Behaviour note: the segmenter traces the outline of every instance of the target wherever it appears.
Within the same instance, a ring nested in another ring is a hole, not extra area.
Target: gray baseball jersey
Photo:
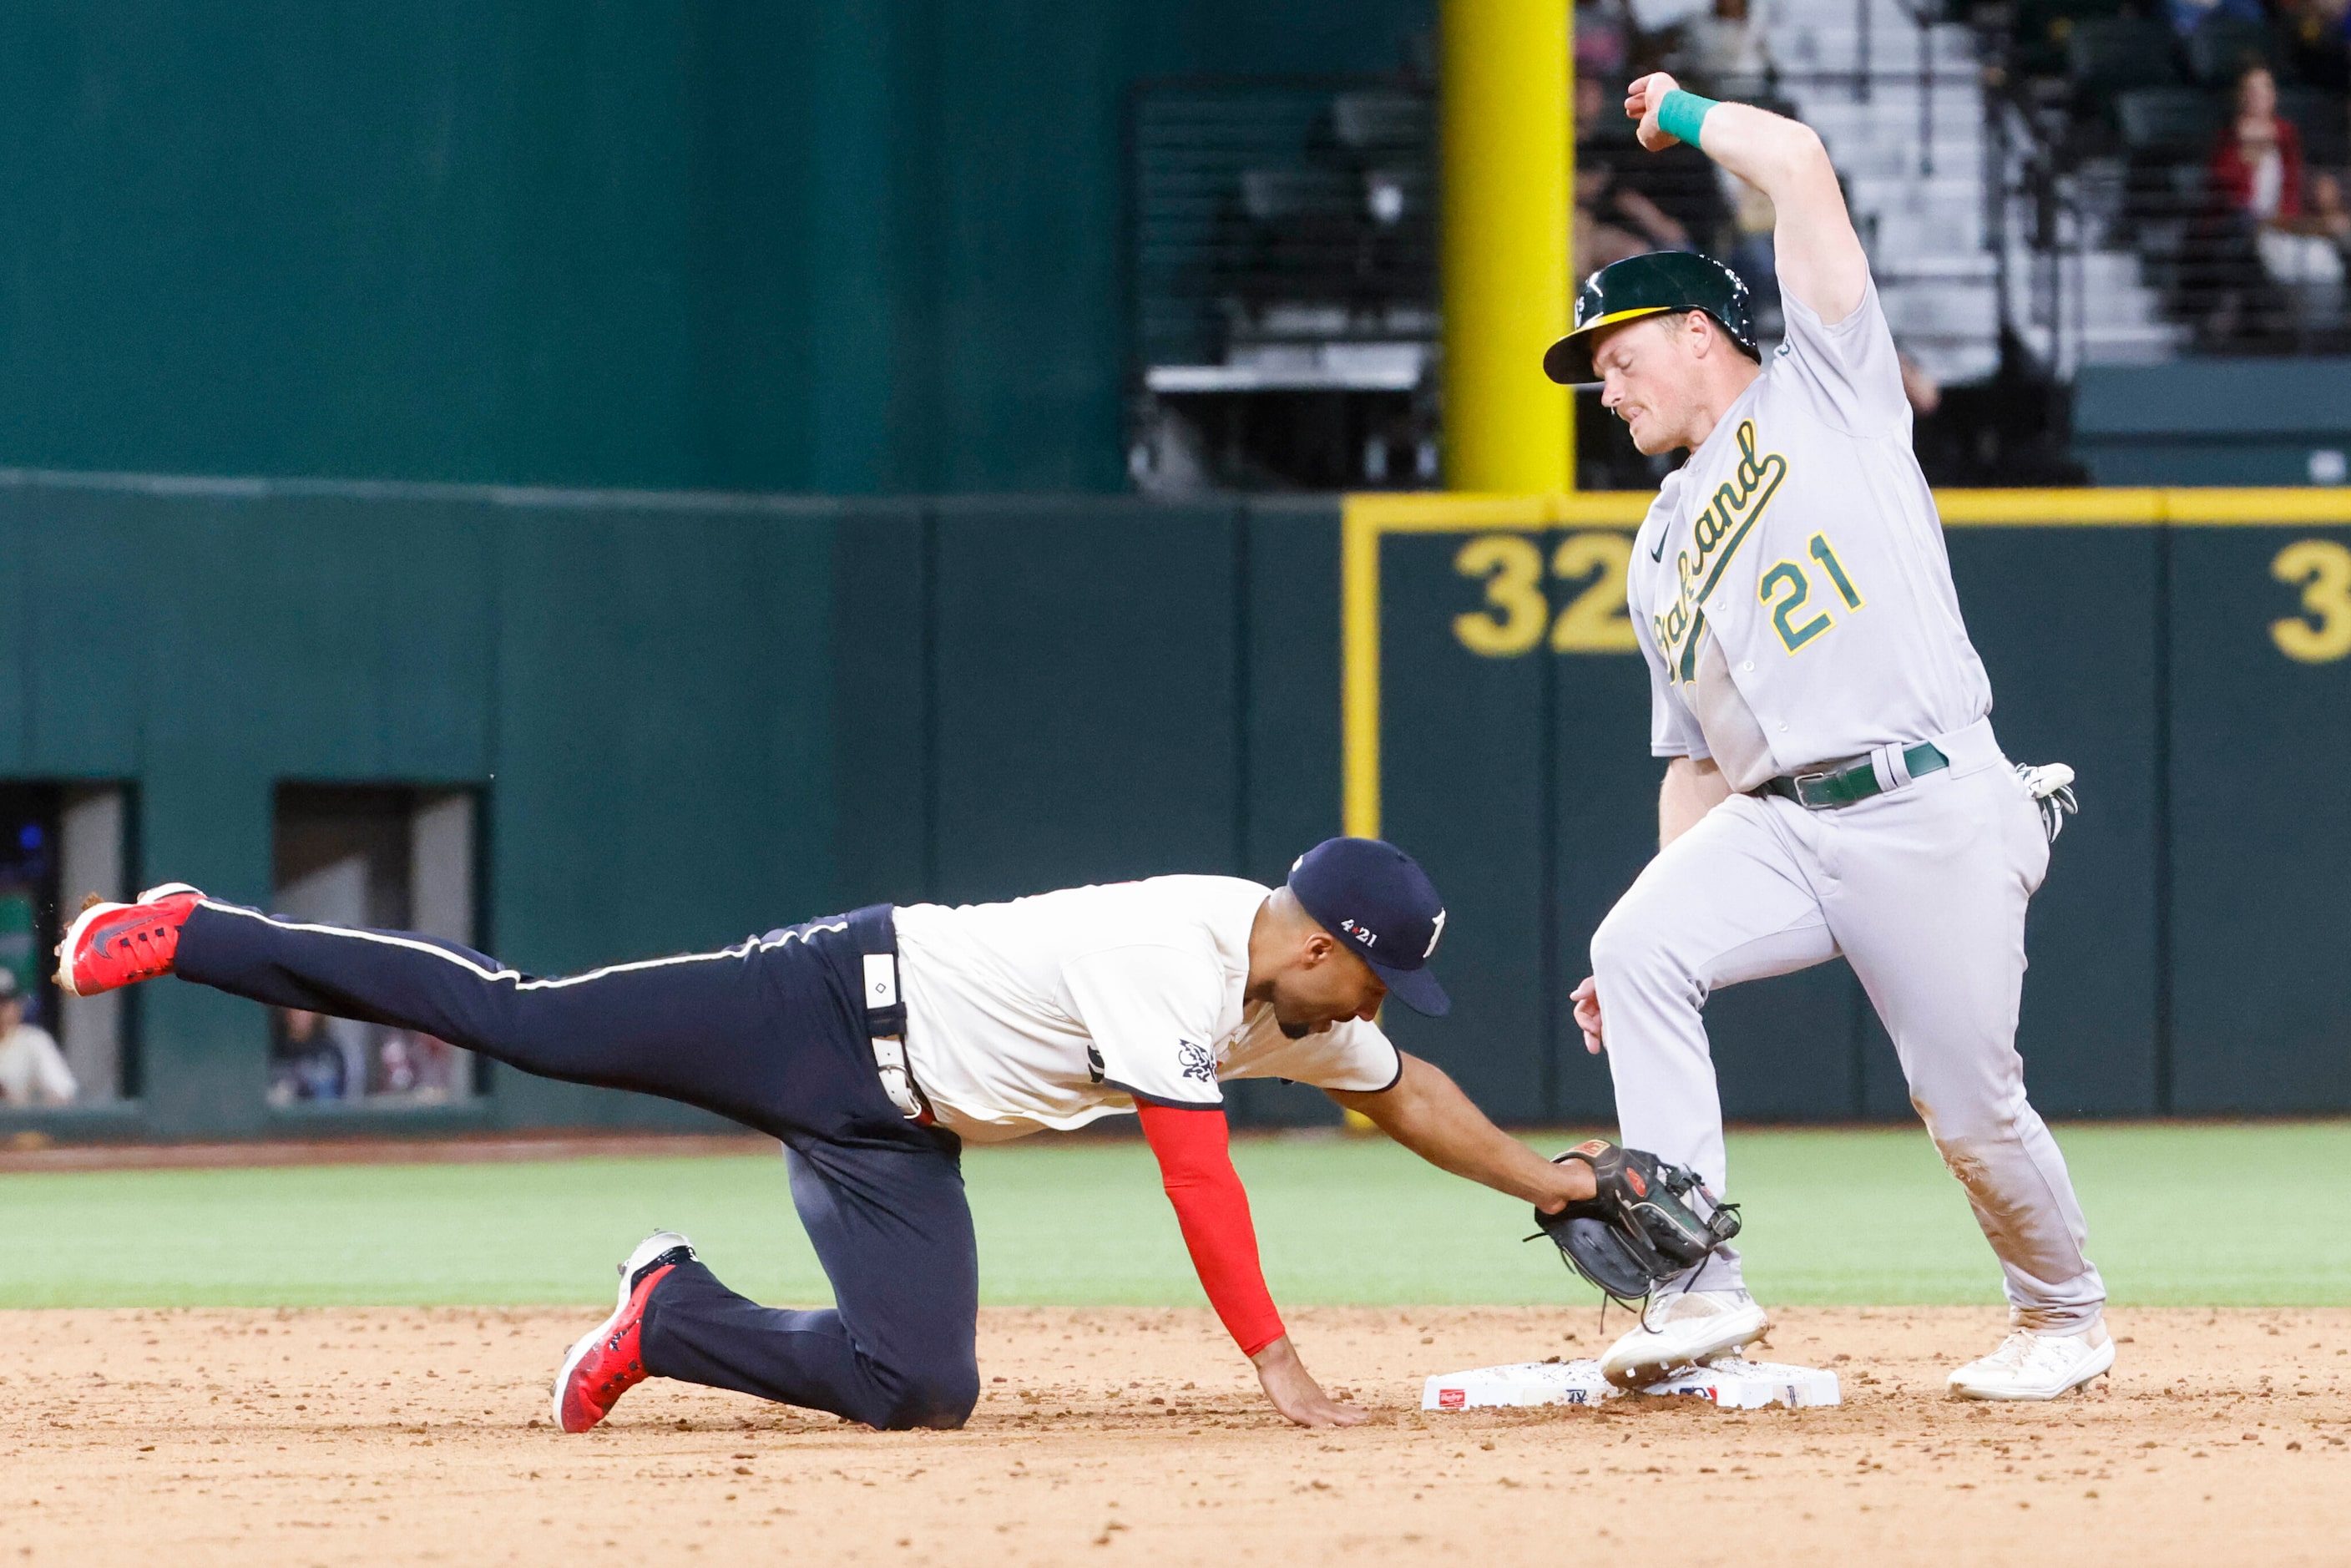
[[[1715,758],[1738,789],[1821,762],[1855,758],[1878,746],[1922,742],[1983,718],[1992,706],[1987,678],[1963,625],[1932,495],[1912,454],[1910,415],[1895,345],[1873,283],[1855,309],[1832,329],[1793,297],[1785,299],[1786,340],[1683,467],[1666,480],[1639,532],[1628,578],[1629,610],[1653,678],[1653,753]]]
[[[2105,1287],[2085,1253],[2085,1224],[2057,1145],[2027,1101],[2014,1038],[2023,972],[2025,910],[2049,860],[2040,812],[1991,734],[1988,682],[1960,618],[1932,497],[1913,457],[1899,361],[1873,286],[1850,317],[1828,328],[1798,299],[1786,298],[1787,340],[1682,469],[1667,481],[1638,537],[1628,582],[1630,609],[1653,679],[1653,751],[1715,759],[1736,793],[1660,852],[1597,930],[1591,946],[1623,1138],[1729,1188],[1721,1113],[1702,1009],[1715,988],[1845,957],[1889,1031],[1919,1112],[1998,1257],[2018,1322],[2066,1332],[2096,1321]],[[1818,811],[1750,791],[1770,776],[1931,739],[1949,763],[1852,806]],[[1741,1262],[1726,1252],[1681,1285],[1736,1288]]]

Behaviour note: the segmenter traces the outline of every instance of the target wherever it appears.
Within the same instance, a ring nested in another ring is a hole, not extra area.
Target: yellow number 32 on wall
[[[1458,552],[1454,570],[1463,577],[1484,580],[1486,608],[1455,617],[1456,639],[1469,652],[1484,657],[1516,657],[1534,651],[1549,631],[1549,649],[1560,653],[1625,653],[1638,651],[1637,638],[1625,612],[1626,577],[1632,549],[1632,536],[1615,530],[1573,533],[1561,543],[1550,560],[1551,576],[1573,591],[1554,622],[1542,582],[1544,558],[1535,540],[1520,535],[1491,534],[1471,539]]]

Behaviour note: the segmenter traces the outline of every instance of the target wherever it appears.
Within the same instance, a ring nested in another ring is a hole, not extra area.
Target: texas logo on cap
[[[1409,854],[1380,840],[1334,837],[1301,856],[1290,870],[1287,884],[1309,915],[1349,946],[1407,1007],[1430,1017],[1445,1016],[1450,1001],[1426,967],[1442,937],[1447,912],[1431,881]]]

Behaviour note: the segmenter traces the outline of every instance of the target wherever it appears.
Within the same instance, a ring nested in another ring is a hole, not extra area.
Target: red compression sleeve
[[[1244,1354],[1252,1357],[1286,1333],[1263,1278],[1246,1192],[1229,1157],[1228,1121],[1221,1110],[1179,1109],[1137,1101],[1141,1128],[1161,1167],[1163,1179],[1202,1285],[1217,1314]]]

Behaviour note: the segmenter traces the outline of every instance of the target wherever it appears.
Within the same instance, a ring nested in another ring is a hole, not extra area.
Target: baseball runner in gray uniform
[[[1989,682],[1963,625],[1932,495],[1916,462],[1897,353],[1825,149],[1807,126],[1747,105],[1711,102],[1657,73],[1632,84],[1625,105],[1649,151],[1687,140],[1772,200],[1785,342],[1760,363],[1740,282],[1718,264],[1687,253],[1635,257],[1596,273],[1579,296],[1573,331],[1545,358],[1554,381],[1599,383],[1643,453],[1690,450],[1648,511],[1633,552],[1628,603],[1653,681],[1652,753],[1668,760],[1659,803],[1661,850],[1597,930],[1575,1011],[1589,1050],[1608,1051],[1624,1143],[1695,1169],[1717,1193],[1728,1190],[1721,1113],[1701,1010],[1714,988],[1846,957],[1893,1038],[1917,1110],[2002,1266],[2013,1331],[1993,1353],[1950,1374],[1955,1396],[2046,1400],[2111,1366],[2101,1278],[2084,1252],[2085,1227],[2059,1148],[2027,1098],[2015,1047],[2026,911],[2071,799],[2069,769],[2011,767],[1992,734]],[[1769,1329],[1728,1248],[1663,1288],[1603,1364],[1622,1383],[1735,1351]]]

